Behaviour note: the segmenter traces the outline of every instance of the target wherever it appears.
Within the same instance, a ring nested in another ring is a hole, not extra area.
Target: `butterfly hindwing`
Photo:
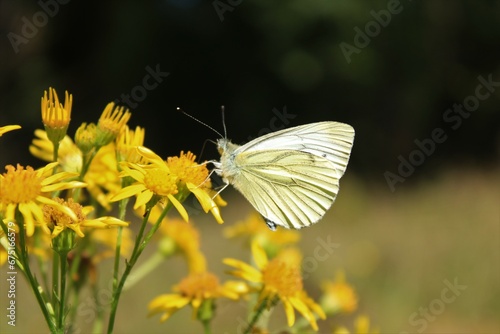
[[[230,183],[243,194],[246,199],[268,220],[283,227],[296,229],[313,224],[319,220],[333,203],[338,191],[338,173],[331,162],[322,157],[316,156],[310,153],[290,150],[264,150],[239,153],[233,162],[239,167],[239,173],[233,177]]]

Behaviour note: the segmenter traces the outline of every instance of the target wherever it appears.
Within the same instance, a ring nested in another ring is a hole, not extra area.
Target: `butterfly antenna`
[[[221,107],[222,120],[224,132],[224,138],[227,138],[227,133],[225,121],[225,113],[224,111],[225,109],[223,104]]]
[[[223,137],[221,133],[214,129],[214,128],[203,122],[191,115],[187,113],[179,107],[177,107],[177,110],[199,123],[210,129],[220,136],[221,138]],[[225,125],[224,127],[224,132],[226,132]]]

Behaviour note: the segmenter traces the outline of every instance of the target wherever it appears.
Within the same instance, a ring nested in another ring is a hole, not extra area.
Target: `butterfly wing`
[[[274,224],[289,228],[298,229],[318,222],[335,200],[339,187],[338,172],[330,161],[322,157],[305,152],[290,150],[262,150],[264,151],[247,152],[239,154],[234,161],[240,168],[239,173],[231,179],[231,183],[266,219],[271,228]]]
[[[333,163],[338,174],[338,179],[343,175],[347,167],[354,139],[354,129],[348,124],[338,122],[326,121],[322,122],[312,123],[285,129],[259,137],[238,148],[235,153],[248,152],[273,149],[278,150],[291,150],[304,152],[323,157]]]

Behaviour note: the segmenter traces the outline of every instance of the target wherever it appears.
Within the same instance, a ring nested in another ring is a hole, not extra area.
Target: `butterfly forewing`
[[[334,163],[335,167],[340,174],[339,177],[343,175],[346,169],[353,143],[354,137],[354,129],[348,124],[337,122],[327,121],[308,124],[285,129],[262,136],[255,139],[240,147],[235,153],[258,150],[281,149],[297,150],[311,153],[315,155],[321,156]]]

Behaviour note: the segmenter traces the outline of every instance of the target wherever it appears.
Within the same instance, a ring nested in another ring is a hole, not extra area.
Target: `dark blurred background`
[[[146,127],[146,144],[163,156],[176,154],[182,149],[199,153],[205,139],[217,139],[215,133],[175,111],[177,106],[222,132],[220,105],[225,105],[228,136],[238,143],[243,143],[269,126],[276,110],[285,110],[291,115],[286,126],[324,120],[336,120],[352,124],[357,131],[350,169],[370,178],[380,177],[385,170],[397,170],[399,154],[406,157],[416,148],[414,140],[428,138],[436,127],[444,128],[448,138],[415,174],[417,178],[435,167],[445,164],[487,164],[495,161],[499,151],[500,89],[499,85],[456,130],[450,128],[456,121],[444,122],[443,116],[447,110],[475,93],[479,75],[500,83],[500,6],[498,1],[292,1],[280,2],[258,1],[167,1],[148,2],[126,1],[89,2],[69,1],[65,4],[48,1],[45,8],[34,1],[1,1],[0,14],[1,47],[0,52],[0,125],[21,124],[24,130],[12,132],[1,139],[0,165],[16,162],[36,163],[28,154],[27,148],[33,129],[42,127],[40,119],[40,98],[48,87],[54,87],[61,97],[67,89],[74,97],[70,136],[81,122],[96,122],[106,103],[116,100],[131,109],[133,115],[129,125]],[[158,83],[150,79],[151,90],[144,89],[143,79],[149,73],[147,68],[161,72]],[[215,152],[207,151],[206,159],[217,158]],[[123,94],[131,95],[130,101],[124,101]]]
[[[304,251],[311,254],[317,236],[332,233],[343,248],[322,271],[342,266],[358,288],[364,309],[383,332],[420,329],[408,323],[408,316],[440,295],[444,279],[451,281],[456,277],[470,288],[456,304],[448,305],[445,314],[428,326],[435,332],[496,332],[500,327],[496,318],[500,309],[499,270],[498,158],[500,151],[500,1],[392,0],[370,1],[357,0],[223,1],[175,0],[151,1],[0,1],[0,126],[17,123],[24,128],[5,134],[0,140],[0,166],[18,163],[40,167],[43,163],[30,156],[28,150],[35,129],[43,127],[40,116],[40,99],[47,88],[54,87],[62,100],[66,89],[74,96],[72,120],[68,133],[72,136],[81,122],[96,122],[108,102],[116,101],[132,110],[131,127],[146,127],[146,145],[165,158],[188,149],[199,155],[206,140],[218,138],[216,133],[176,111],[177,106],[223,133],[221,108],[224,104],[228,137],[241,144],[274,128],[332,119],[351,124],[357,132],[351,159],[332,217],[336,222],[320,224],[303,232],[304,239],[313,242]],[[393,188],[387,182],[387,171],[397,176],[402,162],[412,160],[418,164],[404,182],[396,182]],[[240,207],[251,208],[238,196],[225,213],[241,218]],[[139,293],[141,320],[148,301],[159,292]],[[212,144],[206,146],[202,159],[213,159],[219,157]],[[430,154],[424,154],[415,141],[427,143]],[[429,143],[436,129],[442,129],[438,142]],[[226,253],[215,236],[214,250]],[[215,228],[212,220],[206,223],[209,237]],[[147,323],[163,331],[156,318]],[[156,71],[156,82],[150,75]]]

